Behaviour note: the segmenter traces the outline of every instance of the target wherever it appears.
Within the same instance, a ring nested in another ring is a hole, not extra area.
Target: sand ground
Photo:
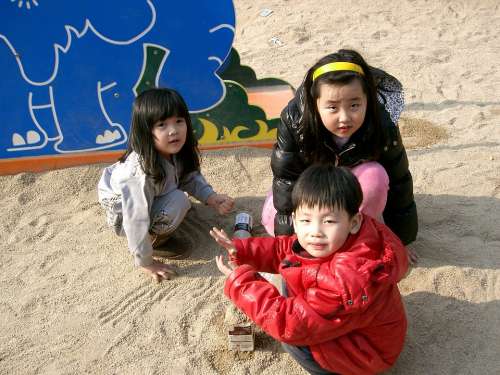
[[[420,226],[417,241],[410,247],[421,257],[418,264],[400,285],[409,317],[409,331],[405,348],[391,374],[498,374],[500,370],[500,105],[499,93],[500,81],[500,5],[494,0],[381,1],[291,0],[235,0],[237,27],[235,44],[244,65],[252,66],[259,78],[278,77],[298,87],[307,68],[318,58],[341,47],[354,48],[361,52],[370,64],[381,67],[399,78],[406,88],[407,105],[402,126],[413,176]],[[96,165],[49,172],[0,177],[1,206],[0,236],[0,374],[298,374],[304,373],[272,339],[258,332],[255,353],[233,353],[227,349],[226,325],[231,316],[228,300],[222,294],[223,279],[213,260],[220,250],[209,238],[208,229],[215,224],[230,231],[233,217],[221,217],[197,203],[183,226],[192,236],[193,251],[189,259],[170,263],[178,267],[178,278],[156,285],[133,267],[124,239],[117,238],[106,228],[102,211],[96,200],[96,185],[103,165]],[[240,149],[203,153],[203,172],[216,189],[237,197],[237,209],[249,209],[257,220],[272,178],[268,150]],[[264,7],[274,11],[267,18],[258,15]],[[269,40],[274,37],[280,38],[280,47]]]

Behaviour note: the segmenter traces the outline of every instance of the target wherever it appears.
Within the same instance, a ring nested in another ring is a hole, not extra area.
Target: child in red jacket
[[[358,375],[379,373],[392,366],[402,350],[407,326],[405,311],[397,285],[408,269],[408,254],[401,242],[386,226],[359,212],[362,194],[358,181],[348,169],[325,165],[313,165],[302,173],[292,191],[293,218],[296,235],[265,238],[235,239],[231,241],[225,232],[214,228],[211,232],[212,237],[230,253],[230,260],[227,266],[220,255],[216,259],[219,270],[227,276],[224,292],[244,313],[267,333],[282,343],[285,350],[311,374],[329,374],[334,373]],[[281,274],[284,282],[283,295],[270,283],[259,275],[258,271]]]

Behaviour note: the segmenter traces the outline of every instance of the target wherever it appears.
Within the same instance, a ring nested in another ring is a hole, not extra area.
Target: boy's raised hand
[[[229,237],[224,230],[213,227],[210,231],[211,237],[214,238],[217,243],[226,249],[230,256],[236,256],[237,251],[233,243]],[[224,264],[223,256],[216,256],[216,263],[218,268],[225,276],[229,276],[230,273],[236,268],[236,264],[229,260],[228,265]]]
[[[229,237],[225,232],[223,229],[219,229],[214,227],[209,232],[212,238],[220,245],[226,249],[231,256],[235,256],[237,252],[235,247],[233,243]]]
[[[217,256],[216,257],[216,263],[218,268],[225,276],[229,276],[234,269],[236,268],[236,264],[233,262],[229,261],[227,267],[224,263],[223,256],[221,255]]]

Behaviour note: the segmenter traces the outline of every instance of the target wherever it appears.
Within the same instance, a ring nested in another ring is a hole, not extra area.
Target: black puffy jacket
[[[395,78],[380,70],[373,68],[372,73],[376,82],[379,101],[379,114],[382,126],[384,147],[376,161],[384,167],[389,177],[389,191],[386,205],[383,215],[385,223],[397,234],[405,245],[415,240],[418,228],[417,213],[413,192],[413,183],[411,174],[408,167],[408,160],[399,130],[396,124],[404,105],[401,84]],[[274,145],[271,162],[271,166],[273,173],[273,193],[274,205],[277,210],[277,214],[275,218],[275,235],[294,233],[291,218],[292,209],[291,194],[294,185],[299,176],[309,165],[304,158],[300,122],[302,115],[302,88],[300,87],[293,98],[281,113],[281,121],[278,127],[277,143]],[[324,140],[331,151],[331,160],[337,165],[351,167],[368,160],[375,160],[370,153],[363,137],[356,133],[361,132],[361,127],[350,139],[339,152],[334,151],[333,140]]]

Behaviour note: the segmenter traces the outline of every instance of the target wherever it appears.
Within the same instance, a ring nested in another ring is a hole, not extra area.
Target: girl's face
[[[362,125],[365,118],[367,107],[367,97],[363,90],[361,83],[357,78],[345,85],[330,84],[321,84],[319,88],[319,96],[316,103],[319,115],[324,125],[331,133],[340,138],[350,138]]]
[[[354,234],[358,232],[363,218],[359,212],[352,217],[344,210],[340,210],[336,207],[333,209],[324,207],[320,209],[319,206],[310,207],[306,206],[300,206],[295,211],[293,215],[294,228],[298,241],[304,250],[311,256],[317,258],[324,258],[338,251],[343,245],[350,234]]]
[[[186,120],[182,117],[173,116],[158,122],[153,127],[152,132],[154,140],[154,144],[157,151],[164,157],[170,160],[172,155],[177,154],[182,148],[186,140],[187,127]]]

